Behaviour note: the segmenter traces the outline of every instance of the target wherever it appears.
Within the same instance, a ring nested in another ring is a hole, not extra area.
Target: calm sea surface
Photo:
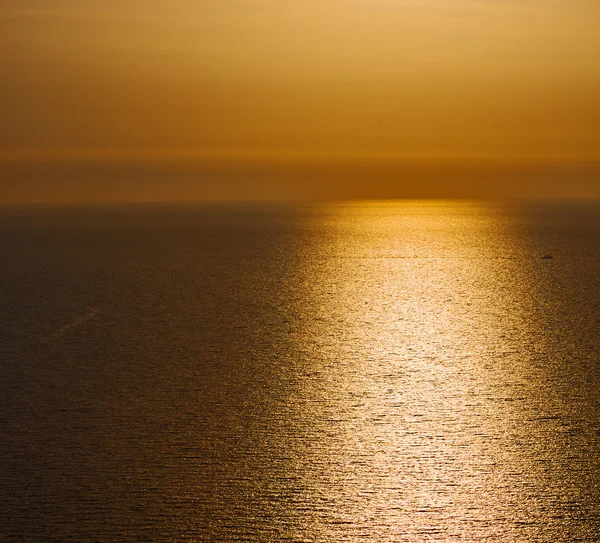
[[[73,208],[0,207],[0,542],[180,542],[549,542],[600,541],[600,205],[500,205],[411,202],[296,206],[136,206]]]

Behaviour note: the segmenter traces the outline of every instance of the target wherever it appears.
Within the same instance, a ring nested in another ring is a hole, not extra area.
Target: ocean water
[[[76,208],[2,207],[0,218],[0,542],[183,542],[589,542],[600,541],[600,204],[488,204],[461,202],[375,202],[286,206],[248,205],[150,205]]]

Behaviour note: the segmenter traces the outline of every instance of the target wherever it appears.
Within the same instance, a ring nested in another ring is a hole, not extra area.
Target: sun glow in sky
[[[600,4],[594,0],[402,0],[253,0],[120,0],[5,0],[0,7],[0,122],[0,200],[272,198],[306,196],[344,197],[461,196],[499,195],[512,173],[534,180],[527,189],[540,196],[600,196]],[[415,183],[431,187],[420,191]]]

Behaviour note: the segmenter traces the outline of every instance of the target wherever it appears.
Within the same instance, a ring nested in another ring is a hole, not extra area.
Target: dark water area
[[[499,205],[458,202],[377,202],[291,206],[219,205],[0,208],[0,542],[118,541],[304,542],[567,542],[600,540],[600,204],[531,204]]]

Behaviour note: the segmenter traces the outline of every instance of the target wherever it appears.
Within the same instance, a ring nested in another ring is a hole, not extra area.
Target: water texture
[[[2,207],[0,218],[0,542],[111,541],[304,542],[591,542],[600,540],[600,206],[596,204],[495,205],[460,202],[378,202],[287,206],[230,205],[130,206],[76,208]]]

